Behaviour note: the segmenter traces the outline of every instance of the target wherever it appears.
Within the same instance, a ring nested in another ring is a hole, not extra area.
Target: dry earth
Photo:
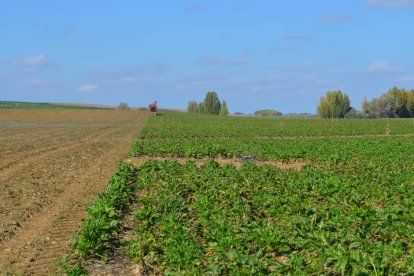
[[[196,166],[199,167],[209,160],[208,158],[194,159],[182,157],[173,158],[163,157],[154,157],[144,156],[142,157],[134,157],[125,159],[124,162],[132,164],[138,168],[143,164],[149,161],[155,160],[158,161],[175,161],[182,165],[186,163],[187,161],[192,160],[194,161]],[[249,160],[249,162],[252,162],[258,165],[269,165],[281,169],[286,170],[291,169],[296,171],[300,171],[307,163],[300,161],[291,162],[287,163],[272,161]],[[241,169],[242,166],[246,161],[236,158],[228,159],[230,158],[213,158],[219,165],[224,165],[229,164],[234,166],[238,169]]]
[[[17,274],[34,275],[61,274],[59,262],[62,257],[69,252],[74,233],[80,228],[87,207],[97,195],[103,191],[114,170],[127,153],[134,139],[138,137],[139,130],[147,120],[147,112],[135,111],[97,110],[0,110],[0,274]]]

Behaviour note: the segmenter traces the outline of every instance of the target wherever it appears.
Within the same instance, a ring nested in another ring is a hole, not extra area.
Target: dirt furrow
[[[18,163],[10,168],[4,168],[1,170],[0,181],[5,182],[10,175],[14,175],[16,171],[21,170],[26,166],[30,166],[30,165],[43,159],[49,159],[57,154],[62,153],[60,152],[70,151],[80,145],[93,142],[100,141],[103,137],[115,132],[117,131],[116,127],[111,129],[104,129],[96,132],[91,136],[75,138],[71,141],[57,145],[52,147],[49,144],[49,147],[46,147],[37,152],[33,152],[29,154],[25,154],[23,158],[19,160],[18,159],[19,163],[12,161]]]
[[[93,134],[74,139],[73,143],[48,152],[46,151],[36,156],[23,159],[21,163],[11,166],[9,172],[0,171],[0,177],[10,179],[9,185],[18,191],[16,198],[10,199],[5,207],[9,213],[0,213],[5,220],[1,219],[1,224],[7,224],[16,219],[18,222],[12,234],[0,244],[0,275],[7,274],[39,275],[62,274],[59,262],[64,255],[69,252],[69,246],[72,242],[73,236],[81,225],[85,212],[86,207],[90,206],[96,196],[103,191],[118,164],[127,153],[132,143],[138,136],[138,131],[147,118],[146,114],[137,119],[133,118],[128,122],[120,124]],[[37,191],[32,198],[25,199],[23,195],[33,191]],[[41,174],[46,171],[45,176],[36,181],[36,172]],[[8,200],[0,195],[1,201]]]
[[[2,203],[0,203],[0,216],[2,223],[0,227],[0,242],[6,238],[10,238],[21,225],[21,223],[29,219],[32,214],[37,212],[43,205],[47,205],[53,202],[54,196],[65,189],[65,183],[76,179],[77,171],[81,166],[88,164],[88,159],[95,158],[94,154],[84,155],[85,149],[97,148],[101,150],[105,148],[104,144],[100,145],[95,145],[104,135],[108,136],[107,140],[117,133],[117,129],[111,129],[98,134],[87,143],[82,142],[78,142],[72,145],[59,148],[55,150],[51,150],[42,155],[29,158],[28,160],[11,168],[12,170],[3,172],[0,178],[1,182],[5,184],[4,189],[0,194],[4,194]],[[31,182],[32,186],[27,190],[22,190],[12,183],[23,183]],[[61,170],[70,169],[66,172],[67,176],[58,183],[52,180],[62,174]],[[13,206],[12,203],[19,203],[20,207],[17,213]],[[86,159],[70,158],[78,155],[87,156]],[[17,177],[19,171],[26,173],[23,176]],[[42,164],[42,170],[35,164]],[[52,163],[52,167],[44,166]],[[12,196],[6,196],[12,192]]]

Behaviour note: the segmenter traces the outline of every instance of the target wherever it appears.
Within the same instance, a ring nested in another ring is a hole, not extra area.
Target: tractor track
[[[72,135],[70,127],[68,133],[69,139],[62,139],[62,144],[52,144],[24,153],[18,151],[12,160],[8,160],[9,166],[0,170],[0,183],[3,187],[7,184],[8,189],[17,190],[16,197],[10,198],[4,192],[0,192],[0,258],[0,275],[8,274],[15,275],[62,275],[61,267],[59,263],[64,256],[70,252],[70,246],[74,235],[79,229],[86,212],[86,207],[90,206],[96,196],[103,191],[118,164],[127,153],[132,143],[138,136],[139,128],[143,126],[147,118],[146,113],[137,119],[133,116],[129,123],[125,122],[98,127],[94,126],[92,133],[86,128],[82,136],[82,131],[78,134]]]
[[[20,172],[24,172],[30,179],[31,183],[42,182],[50,182],[50,179],[42,179],[51,177],[45,176],[44,178],[41,171],[39,175],[38,167],[32,165],[36,163],[45,164],[51,160],[64,160],[66,164],[69,162],[65,161],[78,154],[81,154],[84,149],[91,148],[106,136],[110,137],[116,133],[118,129],[104,130],[98,133],[88,142],[83,141],[77,142],[71,145],[57,146],[53,147],[48,150],[44,150],[41,154],[30,157],[26,159],[7,170],[3,170],[1,174],[0,181],[6,185],[3,193],[9,192],[9,187],[14,187],[13,182],[17,182],[25,179],[16,177]],[[39,190],[33,191],[37,194],[40,193],[40,195],[36,195],[33,201],[27,195],[21,199],[19,212],[15,212],[8,216],[0,214],[1,221],[10,221],[8,225],[2,225],[0,229],[0,243],[5,239],[9,238],[14,235],[15,230],[18,229],[20,224],[30,218],[32,214],[37,212],[40,206],[36,206],[40,203],[36,199],[40,199],[42,204],[48,204],[64,187],[52,181],[53,189],[49,189],[47,185],[39,186]],[[0,205],[0,207],[8,203],[17,203],[17,199],[8,200],[8,196],[4,196],[5,200]],[[46,170],[54,175],[59,175],[59,171],[49,170],[47,167]],[[76,160],[67,160],[73,163],[80,161]],[[32,181],[35,176],[40,181]]]

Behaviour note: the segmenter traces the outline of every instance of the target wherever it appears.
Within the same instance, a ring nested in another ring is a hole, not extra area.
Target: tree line
[[[190,113],[211,114],[216,115],[221,115],[225,116],[229,114],[226,101],[220,101],[218,96],[216,92],[207,92],[203,102],[198,103],[195,101],[190,101],[188,104],[187,111]]]
[[[401,89],[396,87],[393,87],[385,93],[369,102],[365,97],[362,102],[361,111],[359,111],[352,107],[348,96],[340,90],[334,91],[328,91],[324,97],[321,97],[317,110],[318,116],[322,118],[414,118],[414,89],[410,90]]]

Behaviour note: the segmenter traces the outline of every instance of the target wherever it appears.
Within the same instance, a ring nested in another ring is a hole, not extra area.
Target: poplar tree
[[[368,114],[368,104],[369,104],[365,96],[362,102],[362,106],[361,110],[362,108],[362,113],[366,114],[367,112]]]
[[[198,113],[198,105],[196,101],[191,101],[188,103],[187,112],[192,113]]]
[[[227,116],[229,113],[227,106],[227,104],[223,99],[223,102],[220,110],[219,115],[223,116]]]
[[[322,118],[344,118],[345,114],[351,109],[349,97],[345,94],[339,90],[337,91],[328,91],[325,97],[321,97],[319,107],[318,105],[317,111],[318,115]]]
[[[206,94],[203,104],[204,102],[204,113],[218,115],[221,108],[221,103],[216,92],[209,92]]]

